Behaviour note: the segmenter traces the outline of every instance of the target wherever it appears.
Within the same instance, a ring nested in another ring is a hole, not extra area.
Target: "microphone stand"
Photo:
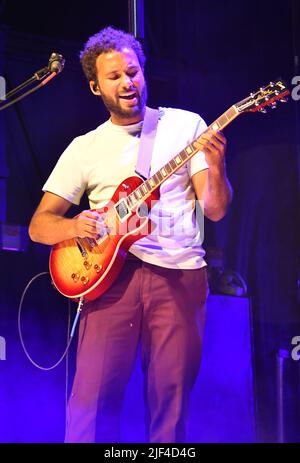
[[[19,101],[48,83],[52,79],[63,69],[64,64],[64,60],[60,62],[60,66],[54,67],[55,71],[51,72],[51,68],[54,61],[54,59],[51,65],[51,61],[49,61],[49,66],[42,68],[35,73],[32,77],[19,85],[5,95],[5,100],[10,98],[14,95],[19,92],[26,87],[32,84],[36,81],[42,81],[38,85],[19,96],[9,102],[5,104],[0,104],[0,111],[6,108]]]
[[[18,92],[24,88],[37,80],[41,80],[43,78],[48,74],[49,74],[49,70],[48,67],[44,67],[36,72],[32,77],[16,87],[16,88],[12,90],[5,95],[5,99],[7,99],[11,98],[14,94]]]

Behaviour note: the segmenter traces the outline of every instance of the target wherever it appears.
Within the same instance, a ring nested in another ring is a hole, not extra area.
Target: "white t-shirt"
[[[142,122],[126,126],[115,125],[109,120],[82,136],[75,138],[63,153],[42,189],[56,194],[73,203],[78,205],[83,194],[86,190],[91,209],[103,207],[110,200],[119,184],[126,178],[135,174]],[[203,216],[200,208],[196,207],[197,214],[195,214],[195,194],[191,181],[191,175],[208,168],[203,152],[199,152],[189,161],[166,180],[160,187],[160,200],[150,212],[150,219],[158,225],[152,234],[135,242],[130,248],[130,252],[145,262],[169,268],[193,269],[205,266],[204,251],[201,245],[203,238]],[[151,162],[151,176],[162,167],[206,129],[206,124],[200,116],[192,112],[170,108],[159,108],[160,114]]]

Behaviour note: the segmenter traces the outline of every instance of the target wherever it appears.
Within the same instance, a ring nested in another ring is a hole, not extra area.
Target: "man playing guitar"
[[[179,151],[197,137],[194,145],[198,152],[160,185],[160,199],[151,210],[150,217],[156,227],[152,233],[132,242],[125,263],[118,276],[100,296],[89,300],[88,293],[81,314],[75,379],[68,406],[66,442],[118,442],[120,413],[125,389],[134,365],[137,347],[140,341],[145,390],[147,440],[151,442],[184,442],[190,392],[199,371],[207,292],[207,281],[201,232],[197,223],[195,211],[197,202],[201,202],[204,215],[215,222],[224,217],[233,193],[226,175],[225,158],[226,139],[221,132],[207,128],[202,118],[197,114],[173,108],[159,108],[159,116],[151,163],[151,173],[158,171]],[[112,197],[117,186],[126,178],[134,175],[143,122],[147,110],[147,88],[144,76],[145,57],[139,42],[130,34],[108,27],[89,39],[81,53],[81,63],[93,94],[101,97],[111,117],[94,130],[74,139],[61,156],[43,188],[44,195],[31,220],[29,231],[31,240],[50,245],[76,242],[83,254],[80,243],[94,243],[90,252],[104,253],[100,243],[111,232],[99,211]],[[73,218],[63,217],[72,204],[79,204],[82,196],[86,192],[91,206]],[[71,285],[86,285],[89,278],[71,270],[70,277]],[[66,253],[61,265],[71,265]],[[84,265],[89,272],[90,260],[84,260]],[[59,248],[65,250],[68,245],[62,244]]]

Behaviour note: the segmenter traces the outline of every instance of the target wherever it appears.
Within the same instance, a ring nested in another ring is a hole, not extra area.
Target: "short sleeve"
[[[79,138],[75,138],[62,154],[42,189],[45,192],[51,192],[69,201],[74,204],[78,205],[86,187],[82,171],[78,159],[78,153],[80,153],[80,145]]]
[[[196,173],[200,171],[208,168],[207,161],[206,163],[204,152],[200,151],[194,155],[188,163],[188,168],[189,176],[191,177]],[[200,134],[206,130],[207,126],[207,125],[204,120],[200,117],[195,131],[193,136],[193,140],[197,138]]]

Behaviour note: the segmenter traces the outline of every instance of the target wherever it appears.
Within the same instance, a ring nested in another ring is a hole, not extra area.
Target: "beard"
[[[118,118],[125,119],[129,117],[136,116],[142,113],[147,101],[147,87],[145,82],[140,95],[136,92],[137,103],[135,106],[127,108],[126,109],[122,107],[119,101],[109,96],[104,94],[100,89],[101,93],[101,97],[105,106],[109,112],[115,114]]]

